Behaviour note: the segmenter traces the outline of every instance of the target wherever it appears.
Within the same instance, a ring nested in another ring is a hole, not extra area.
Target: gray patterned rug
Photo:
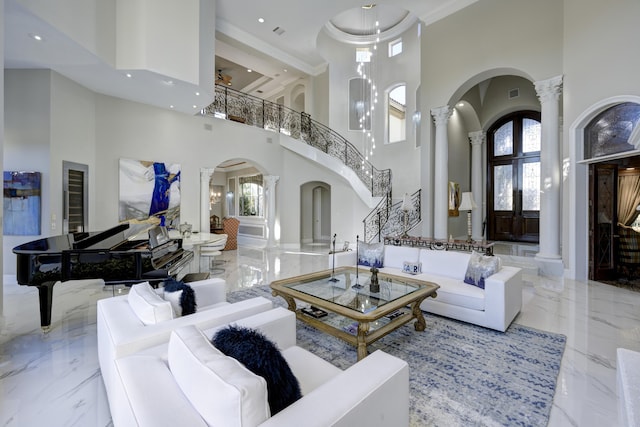
[[[410,322],[370,346],[371,350],[380,349],[408,362],[410,370],[410,406],[411,426],[547,426],[566,338],[561,335],[513,324],[503,333],[425,313],[428,328],[422,333],[416,332]],[[298,320],[297,325],[297,344],[343,369],[356,363],[356,349],[338,339],[320,332]],[[230,294],[228,299],[232,302],[255,296],[263,296],[273,300],[277,305],[287,307],[283,299],[272,297],[268,285],[238,291]]]

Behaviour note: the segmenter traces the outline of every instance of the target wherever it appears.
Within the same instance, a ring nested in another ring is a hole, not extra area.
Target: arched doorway
[[[331,187],[327,183],[316,181],[301,184],[300,189],[300,236],[301,244],[328,244],[331,238]]]

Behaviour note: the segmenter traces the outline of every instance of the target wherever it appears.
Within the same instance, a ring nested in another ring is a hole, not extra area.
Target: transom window
[[[403,47],[402,38],[389,42],[389,57],[392,57],[400,54],[403,51]]]

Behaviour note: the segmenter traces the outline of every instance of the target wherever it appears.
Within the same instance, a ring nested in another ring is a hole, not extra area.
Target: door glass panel
[[[540,151],[541,141],[541,123],[533,119],[523,118],[523,142],[523,152],[526,153]]]
[[[513,122],[511,121],[506,123],[496,130],[494,136],[494,156],[500,156],[513,154]]]
[[[530,211],[539,211],[540,207],[540,163],[538,162],[523,163],[523,210]]]
[[[513,209],[513,193],[512,180],[513,174],[511,165],[494,166],[494,210],[499,211],[509,211]]]

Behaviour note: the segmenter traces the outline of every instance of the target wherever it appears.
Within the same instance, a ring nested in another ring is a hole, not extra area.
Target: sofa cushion
[[[176,382],[182,391],[205,421],[211,426],[251,427],[259,425],[270,417],[267,395],[266,381],[261,377],[251,372],[237,360],[224,354],[214,347],[205,335],[196,326],[191,325],[175,329],[171,334],[168,351],[168,364]]]
[[[440,287],[437,291],[437,296],[435,301],[442,303],[474,310],[484,311],[486,306],[485,301],[485,291],[477,287],[466,285],[463,281],[442,276],[422,274],[417,278],[438,284]]]
[[[484,289],[485,286],[484,279],[492,275],[500,270],[500,259],[495,256],[484,256],[474,251],[470,257],[465,275],[464,282],[471,285]]]
[[[298,381],[277,346],[256,329],[231,325],[220,330],[213,336],[212,341],[215,347],[223,353],[238,360],[248,369],[255,374],[264,378],[267,382],[268,398],[270,409],[272,416],[279,412],[302,397]]]
[[[390,267],[399,269],[403,269],[404,262],[417,263],[419,260],[420,249],[418,248],[403,246],[386,245],[384,249],[384,267]]]
[[[144,325],[155,324],[160,322],[173,319],[173,310],[169,301],[165,301],[162,297],[158,295],[148,282],[132,285],[127,298],[129,305],[132,310]]]
[[[384,259],[384,242],[369,244],[362,241],[358,241],[358,265],[362,265],[366,266],[379,268],[383,267]]]
[[[191,286],[181,281],[178,281],[172,278],[170,278],[164,281],[164,288],[163,298],[171,303],[173,309],[176,317],[179,317],[195,313],[197,306],[195,293]]]
[[[431,273],[456,279],[464,280],[470,254],[462,252],[425,249],[420,249],[420,253],[419,260],[422,264],[422,273]]]

